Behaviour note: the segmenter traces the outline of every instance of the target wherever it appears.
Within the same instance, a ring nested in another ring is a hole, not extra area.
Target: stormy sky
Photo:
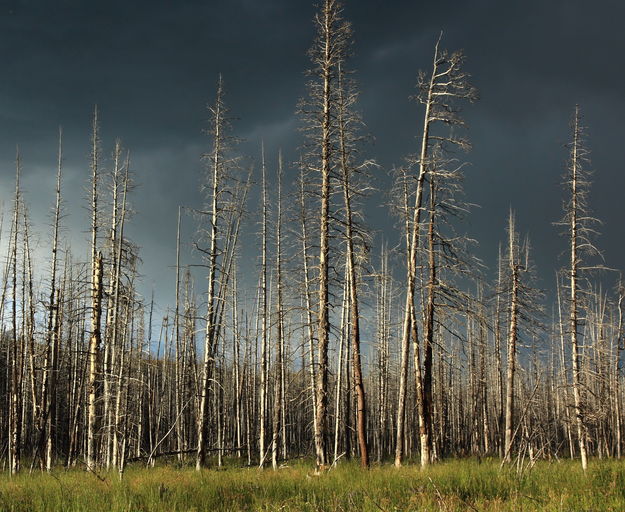
[[[142,292],[147,295],[153,286],[162,307],[173,297],[177,205],[199,206],[200,155],[208,149],[206,104],[213,100],[218,73],[223,73],[229,107],[235,116],[234,133],[243,140],[238,149],[257,161],[262,138],[272,162],[279,147],[291,160],[302,141],[295,112],[298,99],[305,95],[306,52],[314,37],[312,1],[304,0],[154,1],[0,0],[0,198],[9,209],[13,187],[15,150],[19,144],[23,162],[23,183],[38,239],[39,254],[48,248],[49,210],[52,204],[57,130],[61,124],[65,135],[65,236],[71,240],[77,259],[86,254],[89,222],[87,196],[90,119],[95,103],[100,109],[103,155],[110,156],[116,136],[132,153],[132,166],[138,186],[131,199],[136,212],[127,233],[142,249]],[[600,242],[608,267],[625,268],[622,217],[624,213],[625,52],[625,4],[615,1],[439,1],[435,2],[346,0],[345,17],[353,23],[355,43],[351,67],[356,69],[362,95],[359,106],[372,141],[362,152],[380,164],[376,181],[383,190],[368,201],[367,220],[372,229],[387,231],[395,224],[385,208],[386,172],[416,150],[423,111],[412,100],[418,70],[428,68],[437,34],[444,30],[443,46],[451,50],[465,49],[466,66],[480,92],[480,101],[464,109],[474,150],[467,155],[466,198],[476,205],[464,229],[481,242],[476,253],[492,268],[510,205],[516,210],[518,229],[531,238],[542,287],[550,289],[565,243],[552,223],[561,217],[562,195],[560,184],[570,132],[569,123],[576,102],[582,106],[595,175],[590,200],[597,217],[604,221]],[[254,249],[254,239],[245,240],[249,252]],[[291,167],[286,179],[296,176]],[[258,211],[254,201],[248,209]]]

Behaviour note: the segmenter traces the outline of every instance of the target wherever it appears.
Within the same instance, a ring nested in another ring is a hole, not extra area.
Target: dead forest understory
[[[234,459],[241,466],[274,466],[313,456],[319,471],[354,457],[362,464],[418,462],[424,467],[444,458],[472,456],[501,458],[502,463],[532,464],[539,459],[578,458],[585,472],[589,457],[620,458],[623,447],[623,287],[616,272],[606,270],[596,245],[598,221],[591,216],[589,156],[580,108],[574,107],[562,193],[561,242],[567,257],[560,262],[555,302],[549,305],[536,285],[530,243],[516,229],[512,211],[501,243],[496,271],[486,270],[470,251],[475,241],[463,233],[463,218],[471,214],[462,192],[465,151],[471,148],[464,131],[463,105],[478,99],[461,52],[446,52],[442,36],[418,79],[418,145],[394,172],[388,211],[395,218],[397,247],[383,245],[366,229],[367,212],[363,204],[380,170],[370,158],[357,103],[358,93],[349,62],[352,34],[338,0],[323,0],[314,21],[317,35],[310,50],[309,88],[297,108],[302,130],[301,158],[296,164],[263,154],[253,169],[237,154],[236,123],[228,110],[221,76],[209,111],[202,207],[178,209],[178,231],[162,238],[177,244],[175,303],[158,319],[151,303],[138,294],[140,253],[124,232],[131,220],[132,174],[129,155],[118,141],[112,150],[99,137],[99,112],[94,110],[90,155],[90,248],[88,260],[71,252],[70,239],[63,237],[63,146],[60,132],[48,260],[35,262],[31,246],[32,230],[20,183],[21,160],[17,156],[14,198],[1,231],[5,256],[0,295],[0,461],[11,475],[30,468],[79,467],[94,471],[139,462],[150,466],[160,459],[202,468],[221,466]],[[241,232],[257,231],[257,252],[250,258],[240,247]],[[198,234],[194,240],[180,240],[180,222],[195,222]],[[192,245],[199,266],[181,260],[181,245]]]

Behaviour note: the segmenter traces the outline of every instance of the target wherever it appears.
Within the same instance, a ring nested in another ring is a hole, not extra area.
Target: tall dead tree
[[[315,354],[315,333],[313,321],[313,314],[312,305],[313,301],[310,282],[309,255],[310,238],[308,225],[307,210],[305,191],[305,183],[302,166],[300,169],[298,197],[299,201],[299,212],[300,231],[299,235],[302,243],[302,251],[303,295],[302,299],[304,311],[305,335],[308,347],[308,364],[310,388],[310,392],[312,407],[313,440],[318,438],[316,416],[317,405],[316,394],[316,384],[317,376]],[[302,352],[306,351],[306,343],[302,343]]]
[[[214,106],[208,108],[211,114],[211,125],[210,132],[213,138],[213,147],[209,156],[210,188],[210,214],[208,261],[208,280],[206,326],[204,345],[204,357],[202,377],[200,392],[200,404],[197,434],[198,443],[196,461],[196,469],[199,470],[205,465],[208,433],[209,413],[208,395],[216,341],[215,337],[216,289],[219,250],[218,245],[218,238],[221,227],[219,223],[220,217],[220,202],[222,191],[224,147],[223,142],[225,122],[222,84],[221,75],[218,82],[216,100]]]
[[[186,447],[184,441],[184,419],[183,415],[184,409],[183,403],[185,395],[184,386],[186,364],[186,351],[181,338],[180,319],[181,321],[180,300],[180,245],[181,223],[181,207],[179,204],[177,215],[176,246],[176,267],[175,290],[174,327],[176,358],[175,368],[176,406],[176,448],[179,453],[178,458],[179,462],[183,460],[183,452]]]
[[[319,179],[319,248],[318,271],[317,333],[318,341],[318,368],[316,385],[315,438],[316,463],[319,468],[328,465],[327,437],[328,381],[329,372],[328,355],[330,336],[330,277],[329,270],[330,266],[332,214],[331,201],[336,170],[336,151],[335,147],[337,95],[338,87],[338,63],[344,60],[351,31],[349,24],[343,21],[341,3],[337,0],[324,0],[314,20],[317,30],[317,36],[309,53],[313,66],[309,73],[312,78],[309,84],[309,97],[303,104],[301,109],[305,117],[305,130],[309,143],[308,168],[317,172]]]
[[[501,347],[501,308],[502,302],[501,297],[503,273],[503,266],[502,247],[500,242],[498,250],[497,269],[497,277],[494,318],[493,326],[494,330],[494,344],[496,364],[496,369],[497,401],[496,407],[497,413],[497,433],[498,445],[500,456],[503,458],[505,454],[505,448],[502,433],[504,430],[504,392]]]
[[[9,402],[9,458],[11,475],[19,472],[21,467],[21,456],[22,410],[23,406],[22,397],[22,370],[24,354],[21,345],[21,337],[18,331],[17,311],[18,307],[18,250],[17,252],[19,230],[21,201],[20,180],[21,163],[18,149],[16,160],[16,173],[14,203],[14,213],[12,227],[12,239],[10,247],[11,256],[12,292],[11,325],[12,329],[11,344],[9,350],[10,380],[9,387],[10,391]]]
[[[622,451],[622,425],[621,410],[620,389],[621,385],[620,381],[621,377],[621,356],[623,348],[623,301],[625,297],[625,289],[623,286],[622,279],[620,277],[618,287],[617,312],[618,319],[615,346],[614,381],[614,386],[613,397],[614,401],[615,431],[615,438],[614,442],[616,450],[615,451],[616,458],[620,459]]]
[[[61,183],[63,154],[62,149],[62,130],[59,128],[59,137],[56,186],[56,196],[54,212],[51,257],[50,293],[49,297],[47,327],[45,347],[44,372],[41,395],[41,413],[42,419],[39,448],[43,462],[45,453],[45,467],[48,472],[52,469],[54,452],[54,419],[56,412],[56,390],[59,348],[59,313],[60,306],[57,287],[58,247],[61,207]]]
[[[433,392],[432,388],[433,366],[433,350],[434,342],[437,289],[439,274],[436,250],[436,224],[438,220],[436,203],[437,197],[437,184],[434,178],[432,170],[430,170],[429,184],[430,182],[427,234],[426,242],[427,276],[425,285],[426,293],[423,329],[423,371],[416,371],[415,379],[422,378],[422,382],[418,384],[417,389],[421,391],[419,411],[419,425],[421,460],[421,465],[425,466],[431,463],[434,457],[433,450]],[[420,365],[418,358],[415,358],[415,365]]]
[[[267,194],[266,169],[264,149],[263,144],[261,157],[262,159],[261,167],[262,175],[262,240],[260,298],[262,310],[261,313],[261,346],[259,408],[260,413],[259,424],[259,466],[263,468],[267,453],[266,444],[267,405],[268,383],[268,360],[270,353],[268,345],[268,318],[269,314],[268,301],[267,263],[268,209]]]
[[[115,143],[113,154],[113,167],[110,177],[111,211],[111,224],[109,229],[108,246],[108,283],[105,295],[107,299],[104,333],[103,375],[103,415],[105,427],[104,429],[103,446],[104,460],[107,468],[110,466],[114,450],[112,426],[114,422],[113,417],[114,402],[113,397],[115,359],[117,355],[117,335],[118,329],[116,323],[117,315],[119,308],[115,302],[116,290],[119,284],[117,262],[118,245],[122,242],[119,238],[120,220],[123,211],[120,215],[120,191],[123,163],[121,142],[118,138]]]
[[[100,142],[99,138],[98,111],[97,106],[94,111],[92,127],[91,152],[91,330],[89,346],[88,398],[87,415],[87,446],[86,463],[88,471],[94,471],[97,461],[96,442],[97,428],[97,383],[100,372],[99,366],[100,360],[101,336],[100,325],[102,309],[103,275],[102,255],[98,250],[98,194]]]
[[[592,268],[587,261],[588,257],[600,254],[593,242],[598,221],[591,216],[588,201],[588,196],[590,187],[589,152],[585,145],[584,129],[581,124],[581,114],[579,106],[576,106],[572,122],[572,142],[568,145],[569,151],[568,167],[564,182],[567,194],[564,206],[565,214],[560,224],[565,226],[569,245],[569,265],[567,270],[569,301],[568,334],[570,338],[572,373],[572,384],[576,427],[582,467],[585,472],[587,468],[587,448],[586,407],[582,379],[582,353],[580,339],[580,313],[584,307],[580,274]]]
[[[357,398],[356,427],[362,467],[367,468],[369,464],[369,456],[366,427],[367,423],[367,410],[361,361],[360,318],[358,291],[358,266],[356,250],[358,245],[363,246],[363,230],[359,230],[356,221],[358,214],[355,210],[354,199],[365,194],[366,188],[362,183],[355,184],[355,175],[364,168],[365,163],[358,167],[354,160],[358,139],[356,133],[360,120],[353,110],[357,97],[353,84],[346,78],[344,70],[339,61],[338,72],[337,126],[339,161],[339,174],[343,198],[346,254],[346,271],[348,279],[350,334],[352,351],[353,383]]]
[[[416,162],[418,166],[416,185],[409,190],[413,198],[413,206],[407,214],[406,230],[407,257],[406,300],[402,330],[401,349],[400,394],[398,398],[395,465],[399,467],[402,463],[405,431],[405,415],[407,384],[407,365],[411,337],[415,349],[419,348],[415,298],[418,261],[418,254],[424,191],[427,175],[432,163],[434,145],[454,146],[463,149],[469,149],[469,142],[458,135],[457,128],[464,126],[458,105],[459,100],[473,101],[477,95],[475,88],[470,85],[468,75],[462,69],[464,58],[462,52],[448,53],[440,48],[440,36],[435,46],[431,73],[427,74],[423,72],[419,73],[418,85],[419,93],[417,98],[425,107],[420,149]],[[417,374],[417,404],[420,421],[422,465],[427,465],[432,461],[429,457],[430,451],[425,445],[431,441],[427,434],[428,420],[424,417],[422,376]],[[421,363],[419,354],[415,351],[415,370],[418,374]]]
[[[284,314],[283,307],[284,303],[283,288],[282,261],[282,167],[282,156],[280,152],[278,161],[277,184],[276,253],[276,278],[277,282],[276,321],[275,369],[273,414],[272,425],[273,434],[272,441],[272,466],[275,471],[278,466],[278,443],[281,427],[283,444],[285,440],[285,426],[284,418],[286,413],[285,408],[286,404],[285,395],[285,349]]]
[[[242,205],[246,198],[247,184],[242,194],[233,184],[237,182],[232,172],[236,169],[236,157],[232,157],[230,145],[235,141],[229,133],[230,121],[224,99],[223,80],[219,76],[215,103],[209,107],[210,117],[210,126],[207,130],[212,139],[212,150],[203,157],[207,162],[207,177],[205,187],[208,205],[207,210],[202,212],[208,219],[208,226],[206,232],[209,247],[203,248],[196,244],[196,248],[201,252],[206,260],[208,276],[206,323],[204,341],[204,352],[201,377],[199,388],[199,409],[197,427],[197,442],[196,469],[199,470],[206,465],[209,430],[209,414],[210,410],[209,393],[214,379],[215,359],[226,297],[227,283],[229,277],[237,239]]]
[[[506,369],[503,436],[503,462],[511,462],[515,434],[519,433],[521,420],[526,422],[526,418],[516,415],[518,389],[518,349],[521,339],[533,340],[544,334],[544,327],[542,323],[544,312],[542,305],[544,297],[541,291],[534,287],[535,271],[530,259],[530,244],[527,238],[520,244],[514,213],[510,210],[508,221],[508,231],[507,252],[505,260],[501,262],[498,280],[498,301],[506,303],[507,320]],[[501,353],[495,356],[500,359]]]
[[[129,320],[127,309],[135,306],[132,302],[133,288],[131,282],[122,292],[122,259],[124,252],[129,268],[129,281],[136,272],[136,264],[137,256],[131,245],[124,237],[125,224],[128,211],[127,204],[127,196],[130,183],[130,157],[128,153],[124,163],[124,173],[122,189],[121,211],[119,221],[117,241],[111,255],[115,260],[114,264],[112,309],[111,330],[111,344],[119,353],[119,362],[115,363],[115,357],[113,360],[112,371],[118,366],[116,378],[117,382],[114,409],[111,413],[111,420],[113,432],[111,439],[111,450],[112,464],[118,467],[119,471],[123,472],[123,449],[118,441],[122,432],[122,439],[126,439],[121,427],[122,422],[120,418],[121,403],[125,353],[124,338],[127,331],[127,326],[119,321],[122,297],[124,297],[126,313],[125,320]],[[118,343],[122,337],[122,344]]]
[[[511,458],[511,454],[513,438],[514,387],[516,363],[519,305],[519,287],[520,273],[522,269],[519,259],[519,252],[518,237],[515,226],[515,219],[512,211],[510,211],[508,225],[508,268],[511,282],[510,291],[507,351],[507,365],[506,388],[504,455],[504,461],[509,462]]]

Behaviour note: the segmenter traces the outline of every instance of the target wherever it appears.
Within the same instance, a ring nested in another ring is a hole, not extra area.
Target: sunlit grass
[[[457,511],[476,510],[483,511],[550,510],[554,511],[593,510],[625,510],[625,466],[619,461],[592,461],[585,476],[576,461],[540,462],[530,470],[519,472],[512,466],[500,469],[498,460],[463,459],[442,462],[424,471],[412,465],[397,469],[389,465],[375,466],[369,471],[362,471],[356,463],[344,463],[320,476],[315,476],[310,461],[299,461],[277,471],[235,467],[224,470],[205,470],[199,473],[190,467],[178,468],[164,465],[148,469],[141,466],[129,467],[121,482],[116,472],[102,472],[98,476],[78,470],[65,471],[60,469],[50,475],[25,472],[15,477],[0,475],[0,511],[236,511],[240,510],[259,511]]]

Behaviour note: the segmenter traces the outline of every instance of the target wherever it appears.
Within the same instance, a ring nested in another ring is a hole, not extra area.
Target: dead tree
[[[514,385],[516,366],[516,359],[518,328],[519,304],[519,288],[520,274],[523,268],[520,262],[519,253],[518,236],[516,231],[514,214],[510,210],[508,225],[508,268],[510,275],[511,286],[510,293],[507,350],[506,402],[505,409],[504,461],[509,462],[511,458],[511,454],[513,438]]]
[[[459,114],[458,101],[463,100],[473,101],[477,95],[475,88],[469,84],[469,77],[462,69],[464,57],[460,51],[451,54],[439,49],[440,36],[435,46],[432,68],[430,74],[420,73],[418,83],[419,94],[417,98],[425,107],[421,145],[417,159],[418,169],[415,186],[410,191],[413,195],[413,205],[407,217],[407,283],[401,346],[402,368],[407,365],[409,347],[411,337],[415,350],[418,346],[417,321],[415,310],[415,296],[418,261],[417,263],[425,181],[431,166],[434,146],[442,144],[468,150],[469,146],[468,141],[457,135],[457,128],[464,126],[464,122]],[[400,395],[398,400],[395,466],[401,466],[405,431],[404,421],[407,384],[406,386],[407,372],[400,371]],[[430,428],[423,405],[424,400],[422,376],[417,375],[417,403],[420,426],[422,465],[427,465],[431,462],[429,445],[430,439],[427,432]],[[421,364],[418,352],[415,352],[415,368],[418,372]]]
[[[335,145],[338,80],[338,64],[345,59],[347,45],[351,34],[350,25],[342,20],[342,9],[338,0],[324,0],[314,21],[317,29],[317,36],[309,53],[313,66],[309,73],[312,78],[309,84],[310,97],[302,104],[301,110],[305,118],[305,131],[309,142],[308,168],[317,172],[319,177],[319,248],[318,271],[317,333],[318,341],[318,368],[316,385],[315,436],[316,463],[318,468],[326,466],[329,462],[327,449],[328,361],[328,353],[330,337],[330,270],[332,214],[331,201],[336,171],[336,152]]]
[[[97,383],[100,373],[100,358],[101,338],[100,323],[102,310],[103,274],[102,256],[98,249],[98,193],[99,171],[99,140],[98,111],[96,106],[94,111],[92,132],[91,149],[91,330],[89,348],[88,399],[87,414],[87,449],[86,460],[87,470],[93,471],[97,463],[96,441],[97,429]]]
[[[617,311],[618,319],[615,345],[614,381],[614,389],[613,393],[615,424],[615,439],[614,441],[616,458],[621,459],[622,443],[622,428],[621,407],[620,390],[621,368],[621,356],[623,348],[623,301],[625,297],[625,290],[620,277],[618,288]]]
[[[285,353],[284,310],[282,263],[282,174],[282,155],[279,154],[278,162],[277,183],[276,253],[277,302],[276,307],[276,334],[274,384],[274,397],[272,427],[273,432],[272,443],[272,466],[275,471],[278,466],[278,440],[282,428],[282,441],[285,442],[285,423],[284,419],[286,414],[285,385]]]
[[[339,160],[339,174],[343,198],[346,254],[346,271],[348,279],[350,333],[352,354],[353,384],[357,396],[356,427],[362,467],[369,468],[369,454],[367,438],[367,409],[361,361],[360,338],[360,315],[358,289],[358,257],[356,253],[359,245],[363,253],[364,230],[359,227],[356,221],[358,214],[354,203],[356,198],[365,194],[367,187],[364,183],[355,183],[355,179],[366,167],[367,163],[357,165],[355,161],[356,146],[358,139],[356,132],[361,121],[353,110],[357,97],[353,83],[346,78],[345,70],[339,62],[338,76],[337,127]]]
[[[587,465],[587,438],[586,417],[587,412],[582,384],[582,353],[580,339],[580,314],[583,308],[581,275],[594,267],[587,262],[588,257],[599,255],[599,252],[594,244],[593,239],[596,234],[597,219],[591,216],[588,201],[590,185],[590,173],[588,169],[589,152],[585,145],[580,109],[576,106],[572,124],[572,142],[568,144],[569,152],[568,167],[564,183],[567,193],[564,206],[565,214],[559,225],[565,226],[569,245],[569,265],[566,271],[568,282],[569,303],[568,334],[570,339],[572,370],[572,383],[574,403],[575,420],[582,467],[585,472]]]
[[[300,229],[299,235],[301,239],[302,246],[301,251],[302,259],[303,289],[302,298],[304,313],[303,311],[304,325],[304,336],[307,342],[302,344],[302,352],[306,352],[306,344],[308,351],[308,364],[302,364],[308,367],[309,379],[309,388],[312,410],[313,439],[317,439],[318,435],[316,417],[317,404],[316,395],[316,382],[317,376],[315,354],[315,334],[313,318],[311,283],[309,259],[309,255],[310,251],[309,247],[310,241],[305,190],[305,182],[303,170],[303,165],[301,165],[298,183],[298,209]]]
[[[199,413],[197,429],[197,445],[196,468],[198,470],[205,466],[208,444],[210,403],[209,394],[214,378],[215,361],[217,345],[220,334],[227,288],[240,222],[242,205],[246,198],[247,184],[242,191],[237,189],[234,172],[237,168],[237,158],[232,156],[230,147],[235,139],[229,134],[230,122],[224,100],[223,82],[220,75],[218,83],[215,103],[209,109],[211,118],[208,132],[212,139],[212,149],[205,157],[208,173],[206,187],[208,206],[207,211],[200,212],[208,218],[207,236],[209,248],[203,248],[196,244],[196,248],[201,252],[206,260],[208,276],[206,323],[204,341],[204,352],[199,390]]]
[[[56,188],[56,195],[53,224],[51,269],[48,319],[45,346],[44,373],[41,395],[41,413],[43,421],[41,427],[41,440],[39,444],[39,448],[43,462],[45,450],[45,467],[48,472],[52,469],[54,452],[54,432],[55,428],[54,419],[56,412],[56,394],[59,348],[59,315],[60,304],[57,287],[58,247],[61,207],[61,183],[63,154],[62,149],[62,132],[59,128],[59,139]]]
[[[266,446],[267,403],[268,385],[268,360],[270,353],[268,345],[268,317],[269,313],[268,302],[267,263],[268,211],[265,155],[263,144],[262,151],[262,161],[261,165],[262,175],[262,240],[260,297],[262,310],[261,327],[261,346],[259,408],[260,413],[259,424],[259,466],[263,468],[267,453]]]
[[[10,407],[8,424],[9,428],[9,458],[11,475],[19,472],[21,468],[21,456],[22,410],[23,406],[22,395],[22,382],[24,358],[23,347],[23,331],[21,337],[18,331],[17,311],[18,291],[18,251],[17,253],[21,202],[20,179],[21,164],[19,150],[16,157],[16,174],[14,204],[14,212],[12,228],[12,239],[10,247],[11,257],[12,287],[12,306],[11,311],[12,317],[11,321],[12,331],[11,344],[9,349],[10,379],[9,387],[10,391],[9,403]]]
[[[210,132],[213,137],[213,147],[209,156],[210,174],[210,214],[208,261],[208,281],[206,327],[204,346],[204,357],[200,396],[200,408],[199,412],[197,436],[198,441],[196,463],[196,469],[199,470],[205,465],[208,433],[208,414],[209,410],[208,397],[210,381],[212,377],[211,372],[216,345],[215,333],[216,297],[216,287],[219,251],[218,246],[218,238],[221,227],[219,223],[221,208],[220,201],[223,193],[222,184],[223,179],[224,139],[225,118],[223,98],[222,81],[220,76],[217,89],[217,96],[214,106],[209,108],[211,115],[211,125]]]

